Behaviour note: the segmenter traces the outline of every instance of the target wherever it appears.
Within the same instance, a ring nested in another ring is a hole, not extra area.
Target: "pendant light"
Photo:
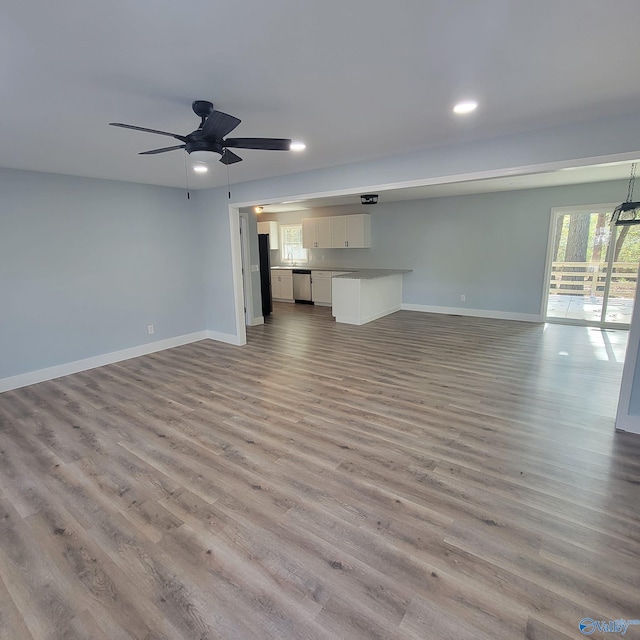
[[[633,192],[636,174],[636,163],[631,164],[631,173],[628,188],[627,200],[616,207],[613,213],[611,222],[616,225],[627,225],[640,224],[640,202],[632,202],[633,196]]]

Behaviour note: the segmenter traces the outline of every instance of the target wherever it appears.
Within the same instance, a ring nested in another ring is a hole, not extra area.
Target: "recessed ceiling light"
[[[465,114],[469,113],[473,111],[477,108],[478,104],[476,101],[466,101],[460,102],[455,105],[453,109],[454,113],[459,114]]]
[[[256,214],[258,214],[262,213],[264,209],[262,206],[257,206],[253,208]]]
[[[291,143],[290,148],[291,151],[302,151],[306,148],[306,144],[302,142],[297,142],[295,141]]]
[[[197,173],[204,173],[208,172],[208,168],[206,165],[202,164],[197,164],[193,166],[193,171]]]

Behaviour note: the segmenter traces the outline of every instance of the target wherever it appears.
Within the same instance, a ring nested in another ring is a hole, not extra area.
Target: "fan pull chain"
[[[185,170],[185,177],[187,193],[187,199],[190,200],[189,182],[188,177],[188,172],[187,153],[184,154]]]
[[[229,169],[229,165],[227,162],[226,166],[227,172],[227,177],[228,195],[228,199],[231,200],[230,181],[229,174],[230,176]]]
[[[636,176],[636,163],[634,162],[631,166],[631,173],[628,187],[627,202],[632,202],[633,198],[634,185]]]

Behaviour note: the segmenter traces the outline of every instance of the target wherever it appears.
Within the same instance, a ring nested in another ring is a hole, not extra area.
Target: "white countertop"
[[[392,275],[403,274],[413,271],[409,269],[360,269],[333,267],[313,267],[299,265],[295,266],[274,266],[270,268],[273,270],[285,270],[304,269],[312,271],[340,271],[344,273],[333,277],[348,279],[371,279],[380,278]]]
[[[274,270],[285,270],[302,269],[314,271],[333,271],[354,272],[359,270],[357,269],[348,268],[326,267],[319,267],[304,265],[297,265],[295,266],[272,266],[271,269]]]
[[[334,278],[341,279],[355,279],[359,280],[383,278],[389,276],[402,274],[411,272],[413,270],[391,269],[365,269],[343,274],[338,276],[334,276]]]

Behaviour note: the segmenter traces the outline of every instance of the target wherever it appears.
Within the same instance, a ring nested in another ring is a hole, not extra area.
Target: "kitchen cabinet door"
[[[312,218],[302,219],[303,248],[332,248],[332,236],[331,217],[324,217],[322,218]]]
[[[332,248],[332,217],[316,218],[316,234],[317,248]]]
[[[346,218],[349,216],[336,216],[331,218],[332,224],[332,248],[347,248],[347,225]]]
[[[370,233],[370,217],[368,214],[346,215],[346,239],[348,248],[367,248],[371,246]]]
[[[331,305],[332,272],[320,271],[312,271],[311,275],[312,279],[312,299],[315,304],[322,304]]]
[[[316,248],[318,244],[317,230],[316,219],[310,218],[302,219],[302,243],[304,248]]]
[[[293,300],[293,285],[292,270],[285,270],[273,269],[271,272],[272,296],[273,299],[284,300]]]
[[[349,215],[332,217],[332,236],[333,248],[367,248],[371,246],[370,237],[370,216],[366,214]]]

